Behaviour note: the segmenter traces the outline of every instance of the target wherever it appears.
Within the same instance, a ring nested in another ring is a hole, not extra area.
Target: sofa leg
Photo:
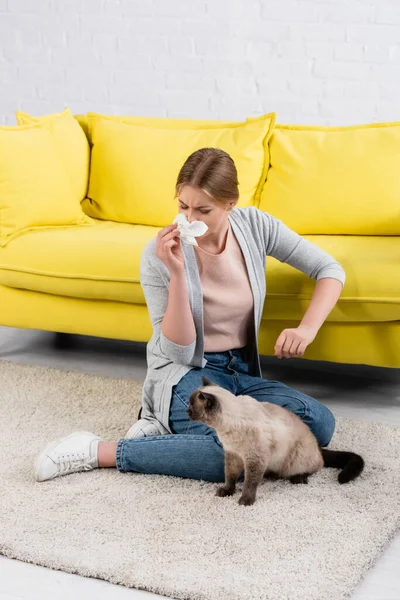
[[[74,339],[72,334],[69,334],[60,332],[56,332],[55,335],[55,339],[54,344],[57,349],[68,349],[74,346]]]

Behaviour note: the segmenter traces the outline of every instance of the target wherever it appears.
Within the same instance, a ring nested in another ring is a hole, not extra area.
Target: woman
[[[141,417],[119,442],[105,443],[100,437],[88,432],[77,432],[48,445],[35,462],[35,479],[41,481],[73,472],[102,467],[116,467],[119,471],[171,475],[215,482],[224,481],[224,452],[215,430],[198,421],[191,421],[186,413],[191,393],[202,385],[202,375],[237,395],[250,395],[259,401],[279,404],[297,414],[312,430],[321,446],[328,445],[334,432],[335,420],[329,409],[314,399],[280,382],[262,379],[258,350],[258,334],[266,292],[265,260],[268,255],[293,266],[317,281],[309,307],[297,329],[284,329],[277,341],[274,352],[279,358],[302,356],[337,301],[345,280],[345,274],[340,264],[328,254],[284,225],[280,220],[254,207],[235,209],[239,197],[237,173],[234,162],[225,151],[215,148],[203,148],[190,155],[180,171],[176,186],[180,212],[190,221],[201,220],[209,227],[206,233],[197,239],[199,246],[191,246],[181,239],[176,224],[165,227],[147,245],[142,253],[140,278],[153,327],[153,334],[147,346],[147,373],[143,388]]]

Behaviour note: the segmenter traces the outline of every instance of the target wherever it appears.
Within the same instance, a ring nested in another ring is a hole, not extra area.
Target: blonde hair
[[[177,180],[175,190],[175,199],[178,195],[184,185],[190,185],[198,187],[210,195],[218,204],[226,206],[230,202],[235,201],[239,199],[238,180],[236,167],[234,161],[228,153],[218,148],[201,148],[193,153],[189,156],[180,170]]]

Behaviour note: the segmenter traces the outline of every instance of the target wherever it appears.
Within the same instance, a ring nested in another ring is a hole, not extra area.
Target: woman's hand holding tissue
[[[193,245],[198,245],[195,238],[201,236],[208,230],[208,226],[203,221],[196,221],[189,223],[183,214],[179,213],[172,224],[165,227],[158,233],[156,245],[156,255],[167,267],[171,275],[176,274],[182,274],[184,271],[184,258],[181,246],[181,241]]]
[[[167,226],[160,230],[157,236],[156,247],[156,256],[163,262],[170,272],[171,276],[176,274],[180,275],[184,273],[184,257],[180,245],[180,241],[179,237],[180,233],[176,224],[172,224]]]

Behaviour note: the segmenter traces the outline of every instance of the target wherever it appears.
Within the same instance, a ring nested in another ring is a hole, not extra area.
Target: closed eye
[[[198,209],[198,211],[202,214],[208,214],[212,211],[211,210],[207,210],[205,211],[201,209]],[[183,210],[187,210],[188,208],[188,207],[181,204],[180,207]]]

